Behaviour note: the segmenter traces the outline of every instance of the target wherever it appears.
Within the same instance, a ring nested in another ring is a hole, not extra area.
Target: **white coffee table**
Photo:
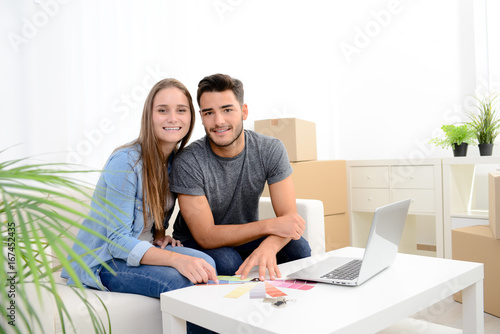
[[[463,333],[484,334],[483,293],[483,264],[403,254],[398,254],[395,262],[392,266],[358,287],[350,287],[319,284],[307,291],[283,288],[278,288],[288,294],[287,298],[297,300],[283,308],[276,308],[260,299],[250,299],[248,293],[236,299],[223,297],[236,288],[236,285],[218,285],[196,286],[165,293],[161,295],[161,305],[164,333],[185,333],[186,320],[221,333],[373,333],[381,330],[446,298],[459,291],[463,291]],[[324,254],[280,265],[283,276],[327,256],[353,256],[362,257],[364,249],[348,247]]]

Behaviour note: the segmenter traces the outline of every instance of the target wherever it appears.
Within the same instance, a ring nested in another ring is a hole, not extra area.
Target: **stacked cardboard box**
[[[484,308],[485,312],[500,317],[500,225],[500,173],[496,172],[489,174],[489,225],[471,226],[452,230],[452,255],[454,259],[468,261],[484,263]],[[460,292],[453,297],[461,303],[462,297]]]
[[[484,264],[484,280],[483,284],[484,294],[484,311],[493,315],[500,317],[500,240],[496,239],[492,232],[491,226],[483,225],[471,226],[452,230],[452,253],[453,259],[467,261],[482,263]],[[459,293],[454,296],[454,299],[461,302],[463,296]]]
[[[488,174],[489,182],[489,224],[493,235],[495,239],[500,239],[500,172],[493,172]]]
[[[271,119],[255,121],[254,127],[256,132],[280,139],[286,147],[290,162],[315,160],[317,159],[316,136],[316,128],[315,123],[294,118],[284,118],[282,119]]]
[[[287,150],[293,171],[292,177],[297,198],[321,200],[324,204],[325,216],[325,239],[326,251],[349,246],[350,244],[349,222],[347,210],[346,160],[317,160],[316,133],[314,123],[294,118],[283,119],[263,120],[255,121],[255,131],[260,133],[278,138],[283,142]],[[268,188],[266,187],[263,196],[269,196]]]

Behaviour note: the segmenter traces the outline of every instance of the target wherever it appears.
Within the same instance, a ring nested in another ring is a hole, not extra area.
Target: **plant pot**
[[[467,152],[468,144],[463,142],[459,145],[455,144],[453,144],[453,153],[455,157],[462,157],[466,156]]]
[[[490,156],[492,155],[493,147],[494,144],[492,143],[483,143],[478,145],[480,154],[480,156]]]

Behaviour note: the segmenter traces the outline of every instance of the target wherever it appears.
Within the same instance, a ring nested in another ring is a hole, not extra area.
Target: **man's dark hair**
[[[200,107],[200,99],[202,94],[206,92],[222,92],[228,90],[232,90],[240,106],[242,106],[244,102],[244,93],[243,84],[240,80],[233,78],[228,75],[222,74],[214,74],[209,76],[204,77],[198,84],[197,99],[198,104]]]

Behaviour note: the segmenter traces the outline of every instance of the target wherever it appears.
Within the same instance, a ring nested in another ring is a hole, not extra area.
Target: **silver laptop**
[[[375,210],[369,235],[363,258],[359,259],[333,256],[327,258],[291,274],[287,275],[288,278],[292,278],[340,285],[355,286],[359,285],[363,283],[392,264],[396,256],[401,238],[410,203],[410,199],[380,207]]]

